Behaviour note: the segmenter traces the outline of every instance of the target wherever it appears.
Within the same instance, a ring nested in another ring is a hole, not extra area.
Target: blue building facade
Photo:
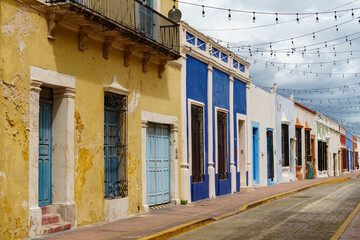
[[[239,142],[245,143],[245,131],[239,131],[246,116],[246,84],[251,82],[249,75],[249,63],[237,57],[226,49],[208,38],[185,23],[183,23],[182,50],[183,55],[181,76],[182,86],[182,109],[183,117],[182,124],[186,125],[186,131],[183,135],[183,142],[187,146],[183,147],[184,155],[181,165],[181,183],[183,191],[182,199],[189,201],[195,201],[206,198],[229,194],[240,190],[240,169],[238,155]]]

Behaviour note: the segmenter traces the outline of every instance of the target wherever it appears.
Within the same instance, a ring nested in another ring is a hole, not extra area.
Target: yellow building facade
[[[173,37],[164,39],[164,22],[169,20],[135,2],[124,0],[131,11],[126,21],[135,21],[134,25],[109,20],[106,12],[93,11],[97,6],[87,5],[94,1],[58,3],[30,0],[26,1],[4,0],[0,2],[0,115],[0,140],[0,239],[14,239],[38,236],[53,232],[43,225],[45,215],[59,215],[61,221],[68,223],[72,228],[103,221],[110,221],[149,210],[149,206],[169,202],[180,203],[179,174],[180,169],[178,160],[181,156],[181,129],[179,125],[181,113],[180,90],[180,64],[175,60],[179,58],[178,47],[178,24],[169,21],[174,27],[167,33]],[[163,169],[152,169],[149,162],[157,162],[158,154],[162,150],[166,159],[161,162],[168,164],[166,176],[160,175]],[[153,8],[165,15],[173,7],[170,1],[152,1]],[[168,185],[149,190],[158,177],[168,178]],[[148,30],[141,20],[144,13],[152,18],[153,29]],[[50,167],[46,168],[47,164],[44,154],[48,157]],[[115,160],[117,166],[114,171],[112,164]],[[111,125],[113,116],[116,125]],[[47,184],[48,190],[41,189]]]

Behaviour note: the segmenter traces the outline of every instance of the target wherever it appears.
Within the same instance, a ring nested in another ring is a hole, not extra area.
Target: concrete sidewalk
[[[360,175],[360,172],[352,172],[338,177],[334,177],[315,179],[309,180],[309,179],[270,186],[257,188],[252,192],[231,194],[211,199],[207,199],[195,202],[187,205],[173,206],[167,208],[154,210],[147,213],[140,214],[124,219],[108,223],[104,223],[82,227],[62,233],[40,238],[43,239],[68,239],[77,240],[108,239],[137,239],[141,238],[148,239],[166,239],[214,221],[219,220],[257,206],[298,191],[321,184],[347,180],[349,178],[354,178]]]

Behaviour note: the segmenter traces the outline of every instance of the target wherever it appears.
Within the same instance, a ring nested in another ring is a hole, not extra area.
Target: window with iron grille
[[[217,117],[218,143],[218,176],[219,180],[224,180],[228,178],[228,164],[227,143],[227,113],[226,113],[219,111],[217,113]]]
[[[347,163],[346,156],[347,154],[346,149],[343,149],[342,152],[342,165],[343,169],[347,169]]]
[[[282,166],[284,167],[289,166],[289,126],[286,124],[282,124],[281,133],[282,143],[281,141],[282,151]]]
[[[195,183],[204,181],[204,135],[203,128],[204,130],[203,123],[204,122],[203,115],[203,107],[196,105],[191,105],[191,142],[192,164],[192,182]]]
[[[267,131],[267,151],[268,169],[268,179],[269,179],[273,180],[274,176],[274,166],[273,141],[273,131]]]
[[[318,141],[318,170],[320,171],[327,170],[327,146],[326,142]]]
[[[305,148],[306,160],[308,160],[308,158],[311,154],[311,150],[310,137],[310,131],[307,131],[306,129],[305,134]]]
[[[297,143],[296,147],[297,157],[297,165],[300,166],[302,165],[302,141],[301,128],[296,128],[296,135]]]
[[[106,93],[104,99],[104,173],[104,194],[105,198],[126,197],[128,194],[127,167],[127,98],[126,96],[109,93]]]
[[[356,169],[359,169],[359,159],[358,152],[356,152],[355,155],[355,157]]]

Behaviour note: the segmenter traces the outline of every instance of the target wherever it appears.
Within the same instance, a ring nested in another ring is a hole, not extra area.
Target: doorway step
[[[46,235],[64,231],[71,229],[71,225],[69,222],[63,221],[62,221],[60,216],[61,215],[57,214],[50,213],[50,210],[48,206],[44,206],[46,207],[41,207],[42,211],[42,229],[43,235]]]

